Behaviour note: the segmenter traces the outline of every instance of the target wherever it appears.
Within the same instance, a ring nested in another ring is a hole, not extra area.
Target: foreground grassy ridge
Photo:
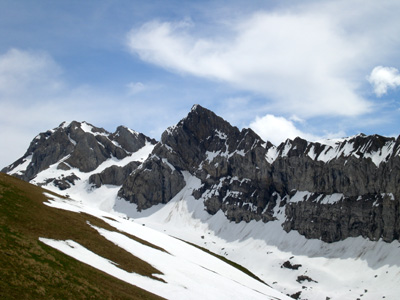
[[[88,249],[118,264],[119,267],[130,272],[134,272],[151,277],[155,273],[161,274],[155,268],[115,245],[107,240],[87,224],[87,221],[96,226],[111,230],[116,230],[103,221],[92,216],[51,208],[42,203],[47,200],[43,194],[44,190],[40,188],[10,176],[0,173],[0,299],[162,299],[155,295],[119,280],[78,261],[40,242],[39,237],[64,240],[71,239],[79,243]]]

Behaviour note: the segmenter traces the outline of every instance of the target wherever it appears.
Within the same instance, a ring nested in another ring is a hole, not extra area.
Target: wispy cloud
[[[389,67],[377,66],[372,71],[368,78],[368,82],[369,81],[373,87],[375,94],[380,97],[387,93],[389,89],[394,89],[400,85],[400,75],[398,69],[393,67]]]
[[[40,93],[41,95],[58,91],[63,87],[63,84],[59,77],[62,72],[61,68],[59,67],[49,55],[43,52],[36,52],[24,51],[17,49],[11,49],[4,54],[0,56],[0,95],[7,96],[25,94],[28,90],[30,95],[34,95]]]
[[[127,84],[127,89],[128,87],[129,93],[130,95],[134,95],[142,92],[146,90],[147,89],[146,85],[141,82],[131,82]]]
[[[154,92],[158,90],[162,89],[162,84],[150,82],[148,83],[144,83],[139,81],[137,82],[129,82],[126,86],[128,90],[128,95],[131,96],[139,94],[146,92]]]

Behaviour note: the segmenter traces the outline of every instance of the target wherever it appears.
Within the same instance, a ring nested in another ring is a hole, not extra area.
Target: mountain
[[[70,201],[61,196],[6,175],[0,173],[0,250],[1,274],[0,291],[1,299],[162,299],[226,299],[242,299],[247,296],[253,299],[289,299],[266,285],[245,269],[247,274],[233,266],[228,260],[212,255],[184,242],[145,227],[130,220],[107,214],[103,211],[90,209]]]
[[[74,121],[70,123],[65,122],[61,124],[56,128],[40,134],[34,138],[24,156],[11,165],[6,168],[1,172],[10,173],[24,180],[29,181],[33,179],[38,173],[50,167],[50,165],[57,164],[57,169],[67,171],[72,168],[76,168],[82,172],[89,172],[94,170],[108,159],[113,158],[120,160],[135,152],[147,144],[156,144],[155,140],[122,126],[118,127],[115,133],[110,133],[101,128],[95,127],[88,123]],[[60,186],[61,189],[69,187],[65,180],[59,184],[64,184],[68,186]]]
[[[352,299],[359,297],[366,299],[377,299],[394,295],[400,282],[394,274],[400,269],[397,261],[400,231],[399,210],[399,169],[400,139],[376,135],[368,136],[362,134],[342,139],[311,142],[297,138],[276,146],[262,139],[250,129],[240,130],[207,109],[196,104],[183,120],[163,132],[160,143],[124,127],[118,127],[116,133],[112,134],[84,122],[63,123],[58,127],[36,137],[23,157],[2,171],[33,183],[61,193],[81,203],[115,214],[122,214],[158,230],[202,246],[245,266],[266,282],[286,294],[302,299]],[[385,282],[389,287],[384,290],[379,287]]]
[[[265,142],[250,129],[239,130],[209,111],[199,106],[195,106],[186,118],[173,127],[163,133],[161,141],[155,148],[150,159],[139,169],[129,176],[119,192],[119,196],[137,204],[139,209],[146,208],[156,203],[165,203],[170,199],[182,188],[183,178],[180,174],[180,170],[186,170],[201,180],[202,186],[194,192],[195,198],[204,201],[207,211],[213,215],[221,209],[228,219],[235,222],[257,220],[267,222],[274,219],[273,212],[278,203],[285,206],[286,220],[283,226],[286,231],[297,230],[308,238],[320,238],[328,243],[351,237],[361,236],[374,240],[382,239],[388,242],[399,239],[400,227],[399,217],[400,147],[400,139],[361,135],[326,144],[308,142],[300,138],[288,140],[277,147]],[[166,183],[155,190],[167,193],[155,196],[151,187],[158,183]],[[157,182],[148,179],[149,173]]]

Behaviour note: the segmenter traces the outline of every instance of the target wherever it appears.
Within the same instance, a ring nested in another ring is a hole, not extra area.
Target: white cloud
[[[376,66],[372,71],[368,78],[368,80],[371,84],[373,86],[375,94],[379,97],[387,93],[388,89],[394,89],[400,85],[400,75],[398,69],[391,67]]]
[[[59,77],[61,73],[61,69],[50,56],[42,52],[33,52],[16,49],[11,49],[3,55],[0,55],[0,95],[4,96],[19,95],[23,94],[29,91],[29,95],[35,95],[39,92],[43,97],[43,93],[53,93],[59,91],[63,86],[63,84]]]
[[[295,124],[291,121],[283,117],[276,116],[268,114],[260,118],[261,117],[257,117],[249,126],[251,128],[265,141],[269,141],[275,145],[278,145],[282,142],[289,138],[292,139],[299,137],[312,141],[322,139],[314,135],[305,133],[300,130],[296,128]]]
[[[317,135],[303,131],[298,128],[296,124],[297,123],[305,124],[307,122],[292,116],[289,120],[283,117],[270,114],[268,114],[260,118],[257,116],[254,121],[252,121],[248,127],[252,129],[265,141],[269,141],[276,146],[288,139],[295,139],[296,137],[300,137],[308,141],[317,142],[323,142],[324,140],[331,139],[342,138],[347,136],[345,131],[341,130],[335,132],[331,132],[323,130],[320,135]]]
[[[273,109],[286,114],[295,114],[302,118],[325,115],[352,116],[369,112],[372,108],[372,104],[357,93],[365,77],[365,61],[375,61],[371,56],[382,55],[373,43],[381,28],[368,28],[368,34],[361,31],[356,21],[369,14],[373,17],[376,7],[369,2],[363,6],[360,13],[354,10],[351,18],[347,8],[362,4],[357,1],[330,2],[329,6],[316,3],[290,8],[284,11],[257,12],[250,16],[246,16],[235,23],[226,21],[231,26],[229,34],[224,27],[224,34],[218,35],[218,27],[205,38],[198,35],[196,24],[152,21],[132,30],[128,35],[128,44],[132,52],[138,55],[143,60],[178,73],[189,74],[214,80],[226,82],[237,88],[251,91],[270,99]]]

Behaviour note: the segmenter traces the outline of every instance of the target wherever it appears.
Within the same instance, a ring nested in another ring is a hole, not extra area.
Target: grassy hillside
[[[155,295],[119,280],[78,261],[40,242],[39,237],[64,240],[70,239],[75,241],[97,254],[114,262],[121,268],[130,272],[134,272],[157,279],[151,275],[159,272],[150,265],[110,242],[89,226],[86,222],[110,230],[117,230],[101,220],[89,215],[61,210],[49,207],[42,203],[48,199],[42,194],[45,190],[0,172],[0,299],[162,299]]]

